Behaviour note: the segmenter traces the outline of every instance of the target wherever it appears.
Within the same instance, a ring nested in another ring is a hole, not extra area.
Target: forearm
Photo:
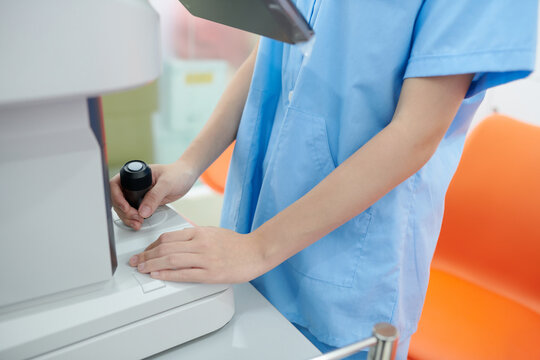
[[[455,115],[471,79],[466,77],[463,82],[454,83],[456,95],[448,99],[442,98],[419,100],[416,95],[408,96],[402,93],[393,121],[384,129],[345,161],[320,183],[304,196],[264,224],[252,234],[260,243],[269,268],[275,266],[346,222],[369,207],[396,186],[420,169],[431,157]],[[432,100],[440,101],[434,108],[421,102]],[[438,84],[434,90],[445,92],[444,88],[437,89]],[[413,89],[409,92],[414,94],[417,89]]]
[[[224,92],[210,117],[201,131],[178,160],[178,162],[182,162],[194,171],[197,177],[229,146],[236,137],[236,135],[251,83],[258,44],[236,73]]]
[[[408,139],[403,138],[401,129],[391,124],[383,130],[336,169],[307,194],[261,226],[256,232],[264,243],[266,257],[272,263],[278,264],[319,239],[369,207],[385,194],[419,169],[430,155],[430,149],[419,149]]]

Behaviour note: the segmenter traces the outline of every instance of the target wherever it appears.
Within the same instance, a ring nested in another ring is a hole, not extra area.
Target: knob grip
[[[152,176],[150,167],[144,162],[140,160],[132,160],[125,164],[120,171],[120,180],[123,193],[129,204],[136,209],[138,209],[145,195],[152,186]]]

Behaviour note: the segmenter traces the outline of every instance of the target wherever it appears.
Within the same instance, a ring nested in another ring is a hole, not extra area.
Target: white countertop
[[[230,322],[222,328],[210,334],[173,348],[153,356],[152,359],[167,360],[178,359],[201,360],[215,359],[226,360],[258,359],[287,360],[303,360],[320,355],[320,351],[313,345],[286,319],[249,283],[234,285],[235,303],[236,308],[235,314]]]

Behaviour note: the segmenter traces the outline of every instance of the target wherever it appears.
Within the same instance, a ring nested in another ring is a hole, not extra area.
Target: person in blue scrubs
[[[537,2],[533,0],[469,1],[440,0],[374,1],[344,0],[297,0],[296,4],[317,33],[311,54],[306,57],[297,47],[264,38],[238,72],[200,135],[175,164],[153,166],[155,184],[138,211],[130,207],[121,194],[117,177],[110,181],[115,207],[124,222],[136,229],[160,205],[182,197],[198,177],[235,138],[236,143],[228,178],[222,214],[222,228],[201,227],[165,234],[144,252],[133,257],[129,263],[155,278],[176,281],[217,282],[249,281],[319,348],[325,352],[369,336],[376,322],[391,322],[397,326],[401,335],[397,358],[405,360],[409,341],[418,323],[429,278],[429,268],[441,225],[446,191],[459,161],[469,124],[487,89],[529,75],[535,59]]]

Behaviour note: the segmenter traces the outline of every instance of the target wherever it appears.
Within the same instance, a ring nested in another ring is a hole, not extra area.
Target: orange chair
[[[461,359],[540,359],[540,128],[497,115],[485,119],[472,133],[467,140],[461,162],[448,191],[442,229],[432,265],[430,281],[425,304],[417,333],[411,339],[409,359]]]
[[[214,162],[201,176],[201,180],[211,188],[220,194],[224,193],[228,170],[234,147],[234,141]]]

